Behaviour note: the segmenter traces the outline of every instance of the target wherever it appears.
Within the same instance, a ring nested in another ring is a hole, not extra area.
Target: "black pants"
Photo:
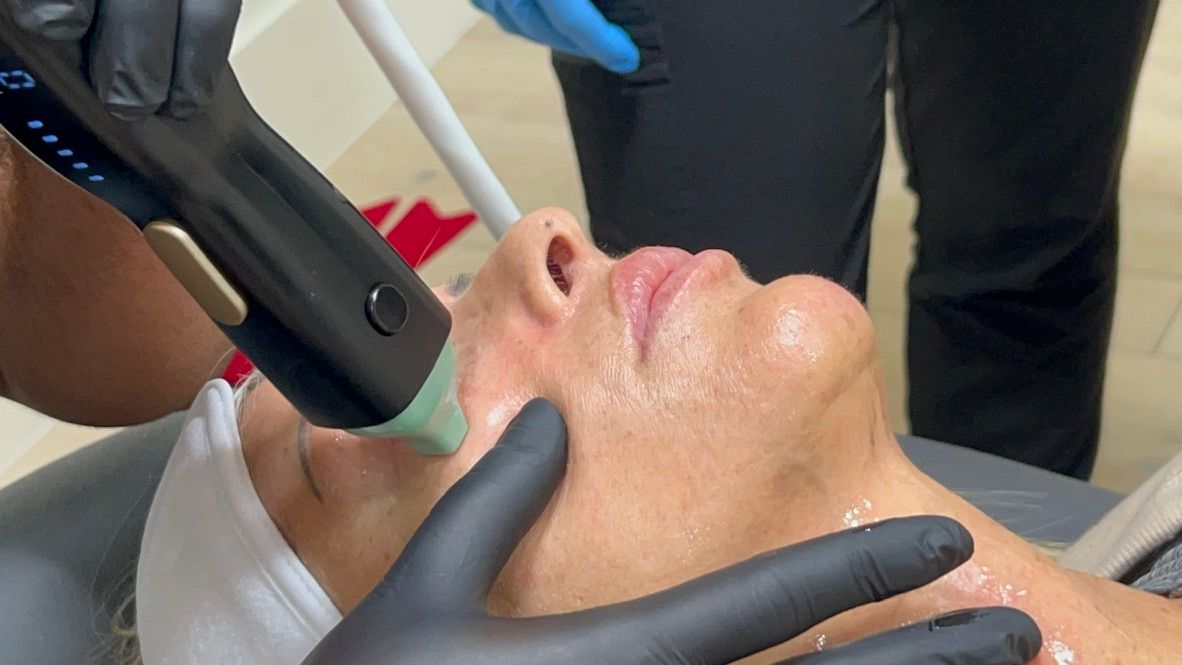
[[[909,414],[915,434],[969,446],[1081,478],[1089,476],[1095,459],[1116,276],[1119,175],[1131,103],[1158,0],[828,0],[596,0],[607,16],[627,28],[642,49],[644,65],[636,74],[616,76],[582,59],[554,56],[574,135],[596,242],[615,252],[650,244],[729,249],[763,282],[789,273],[819,273],[865,294],[871,219],[883,149],[888,60],[895,62],[896,117],[910,170],[909,183],[919,196],[917,259],[909,281]]]

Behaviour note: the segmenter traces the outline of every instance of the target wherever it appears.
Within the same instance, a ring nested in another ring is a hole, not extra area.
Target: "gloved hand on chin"
[[[484,605],[488,592],[513,551],[548,503],[567,465],[566,430],[561,416],[548,402],[536,400],[526,405],[492,450],[441,499],[379,585],[308,655],[304,665],[460,665],[649,664],[722,665],[784,642],[838,613],[925,585],[960,565],[972,555],[972,539],[965,529],[950,519],[934,517],[903,518],[827,536],[766,554],[649,597],[563,615],[516,619],[489,616]],[[801,665],[1022,665],[1037,655],[1042,638],[1030,617],[1014,609],[997,608],[956,613],[787,662]]]

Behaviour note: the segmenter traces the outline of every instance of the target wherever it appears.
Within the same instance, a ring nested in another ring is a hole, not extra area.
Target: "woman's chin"
[[[757,360],[777,369],[778,378],[789,379],[792,383],[820,388],[835,382],[842,382],[853,373],[860,373],[876,360],[877,352],[872,322],[863,304],[844,288],[831,281],[814,276],[798,275],[783,278],[759,289],[740,310],[744,330],[738,331],[748,338],[747,345]]]

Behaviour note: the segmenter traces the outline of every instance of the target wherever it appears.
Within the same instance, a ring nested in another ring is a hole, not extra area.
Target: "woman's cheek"
[[[477,447],[484,449],[491,446],[500,436],[509,423],[527,402],[535,397],[546,396],[538,387],[533,368],[536,350],[530,351],[530,345],[520,332],[512,330],[510,326],[480,327],[476,336],[463,336],[465,340],[456,342],[459,401],[469,424],[469,440],[477,441]],[[480,343],[467,343],[477,338]]]

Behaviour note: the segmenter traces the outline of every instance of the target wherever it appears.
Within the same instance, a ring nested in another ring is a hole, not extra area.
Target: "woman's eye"
[[[474,278],[474,273],[461,273],[453,275],[449,280],[446,289],[449,296],[454,299],[457,299],[465,293],[471,284]]]

